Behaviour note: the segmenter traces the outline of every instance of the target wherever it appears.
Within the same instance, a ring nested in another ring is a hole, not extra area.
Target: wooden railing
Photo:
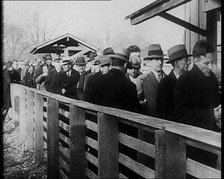
[[[53,179],[60,178],[128,178],[132,175],[132,178],[185,178],[189,175],[199,178],[221,178],[221,168],[220,164],[221,152],[221,134],[211,131],[191,126],[126,111],[118,109],[101,106],[82,101],[70,99],[63,96],[42,91],[15,84],[11,84],[11,93],[13,112],[13,118],[16,120],[20,130],[20,139],[27,144],[27,148],[35,151],[35,162],[42,162],[47,159],[47,169],[48,177]],[[187,146],[193,146],[214,153],[218,155],[218,163],[216,167],[211,167],[189,158],[186,154],[187,150]],[[138,134],[145,134],[153,137],[143,137]],[[125,130],[121,129],[121,125],[125,126]]]

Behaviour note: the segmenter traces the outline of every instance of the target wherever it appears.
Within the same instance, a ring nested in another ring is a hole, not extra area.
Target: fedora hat
[[[89,57],[90,61],[94,60],[97,55],[97,53],[95,52],[90,52],[90,53]]]
[[[92,62],[93,65],[99,65],[100,63],[100,56],[96,56],[94,60]]]
[[[160,44],[152,44],[148,46],[148,56],[143,59],[147,60],[148,58],[148,60],[157,59],[164,59],[162,58],[166,55],[164,55],[162,50]]]
[[[110,47],[106,48],[103,50],[103,55],[107,55],[114,54],[114,52],[112,48]]]
[[[130,54],[130,51],[124,48],[119,47],[119,48],[116,49],[118,50],[114,50],[114,54],[109,55],[110,58],[113,59],[118,59],[123,61],[124,62],[128,62]]]
[[[86,65],[86,62],[84,57],[82,55],[81,57],[77,57],[76,62],[75,64],[79,66],[83,66]]]
[[[184,44],[178,44],[180,45],[176,45],[174,46],[169,49],[168,48],[168,52],[169,60],[165,63],[171,63],[176,60],[180,60],[179,59],[191,56],[193,55],[189,54],[188,55],[186,48]]]
[[[72,61],[70,59],[66,58],[62,60],[62,65],[61,63],[62,66],[72,64]]]
[[[100,61],[100,66],[110,65],[111,59],[111,58],[106,55],[103,56],[102,55],[99,61]]]
[[[43,58],[46,60],[52,60],[52,57],[50,53],[47,53]]]

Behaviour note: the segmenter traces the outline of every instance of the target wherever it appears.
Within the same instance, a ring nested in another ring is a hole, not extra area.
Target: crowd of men
[[[206,41],[200,40],[193,47],[192,55],[188,53],[184,44],[179,44],[172,47],[168,50],[168,58],[166,59],[162,50],[160,44],[151,44],[148,48],[148,56],[143,59],[150,61],[151,67],[147,73],[140,72],[141,66],[140,48],[133,44],[127,48],[106,48],[100,56],[93,51],[87,60],[82,56],[76,58],[75,62],[66,58],[62,59],[58,58],[53,60],[51,54],[46,54],[43,60],[38,61],[37,67],[27,64],[20,72],[17,70],[17,61],[10,62],[4,71],[4,109],[8,109],[11,105],[9,93],[9,84],[12,82],[20,83],[27,86],[63,95],[70,98],[87,101],[96,104],[126,110],[177,122],[191,125],[218,132],[221,132],[221,93],[219,89],[217,78],[210,68],[213,61],[213,55],[215,52],[212,46]],[[167,76],[163,70],[163,62],[171,64],[173,68]]]

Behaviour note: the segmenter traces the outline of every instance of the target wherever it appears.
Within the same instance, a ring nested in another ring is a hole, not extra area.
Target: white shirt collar
[[[179,73],[178,75],[175,71],[173,71],[176,78],[177,80],[180,76]]]

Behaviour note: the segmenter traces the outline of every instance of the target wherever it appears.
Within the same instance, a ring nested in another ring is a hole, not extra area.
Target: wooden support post
[[[155,174],[156,178],[170,178],[177,179],[182,178],[184,179],[186,175],[186,145],[185,140],[175,135],[165,131],[166,130],[157,130],[155,134],[155,170]]]
[[[47,118],[48,116],[47,128],[48,126],[47,133],[47,175],[49,179],[55,179],[59,178],[59,148],[58,144],[59,136],[58,125],[59,127],[59,121],[58,117],[59,117],[58,113],[59,109],[59,105],[57,100],[52,98],[49,98],[48,101],[48,107],[47,112],[48,110]]]
[[[34,99],[35,117],[35,162],[39,163],[43,162],[43,145],[44,147],[43,138],[43,101],[43,96],[39,94],[35,93],[34,95]]]
[[[27,91],[27,108],[26,129],[26,134],[27,148],[31,150],[35,149],[34,148],[34,123],[33,121],[34,117],[33,113],[34,115],[34,107],[33,103],[34,97],[34,93],[32,91],[28,90]]]
[[[118,121],[117,119],[103,113],[98,113],[98,160],[99,158],[98,177],[101,178],[117,178],[119,177],[118,170]]]
[[[12,111],[12,116],[11,116],[15,123],[14,122],[16,128],[17,127],[19,126],[19,109],[20,111],[19,103],[20,99],[19,98],[19,91],[20,90],[16,89],[16,84],[13,84],[9,87],[11,87],[11,93],[10,91],[11,95],[10,93],[11,97]]]
[[[70,162],[69,160],[70,168],[70,178],[77,179],[81,178],[85,178],[85,113],[84,109],[77,107],[73,105],[70,105],[70,110],[69,108],[70,114],[70,138]]]
[[[25,106],[26,104],[26,99],[25,92],[24,88],[21,87],[20,94],[20,99],[19,104],[20,108],[19,115],[19,132],[20,142],[26,141],[25,140],[26,134],[25,130],[26,122],[26,114],[25,116],[26,110]]]

